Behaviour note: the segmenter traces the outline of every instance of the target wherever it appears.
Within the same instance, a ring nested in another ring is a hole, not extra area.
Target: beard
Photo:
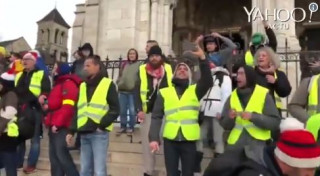
[[[149,63],[152,67],[152,68],[156,69],[160,67],[163,63],[162,59],[161,61],[157,62],[155,62],[149,61]]]

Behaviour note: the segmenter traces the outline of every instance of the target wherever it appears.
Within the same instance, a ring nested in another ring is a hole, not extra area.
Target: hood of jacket
[[[70,74],[72,75],[65,75],[58,77],[58,78],[55,83],[55,84],[59,84],[62,83],[67,80],[71,80],[77,84],[78,86],[80,85],[82,81],[81,78],[74,74]]]
[[[81,48],[80,50],[85,50],[86,49],[90,50],[90,52],[89,56],[93,56],[93,48],[90,43],[85,43]]]
[[[211,71],[212,75],[216,74],[217,72],[221,72],[227,74],[225,75],[229,75],[230,74],[228,70],[222,67],[214,67],[216,68],[212,68]]]

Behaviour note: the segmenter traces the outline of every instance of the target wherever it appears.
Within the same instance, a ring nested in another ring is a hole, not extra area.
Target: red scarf
[[[163,77],[164,75],[164,68],[162,64],[159,68],[155,69],[148,63],[146,64],[146,68],[147,74],[148,74],[153,77],[153,87],[155,88]]]

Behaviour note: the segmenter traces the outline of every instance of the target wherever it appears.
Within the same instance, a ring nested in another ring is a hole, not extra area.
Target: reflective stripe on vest
[[[307,120],[306,127],[306,129],[312,133],[316,141],[318,141],[319,138],[318,134],[320,129],[320,114],[316,114],[312,116]]]
[[[254,58],[250,50],[248,50],[245,55],[245,61],[246,65],[253,67],[254,65]]]
[[[312,76],[312,77],[309,84],[309,88],[308,105],[308,112],[309,116],[311,116],[317,114],[319,112],[318,107],[318,83],[320,75],[320,74],[318,75]]]
[[[18,137],[19,135],[19,129],[16,123],[17,119],[17,117],[14,117],[13,119],[9,121],[7,125],[7,129],[6,131],[8,136],[11,137]]]
[[[185,91],[183,95],[179,98],[174,87],[169,87],[161,89],[160,90],[161,95],[164,101],[165,123],[163,133],[163,137],[167,139],[172,140],[176,138],[178,134],[180,128],[183,135],[186,140],[191,141],[200,140],[200,127],[198,121],[198,117],[199,113],[200,103],[196,95],[196,85],[190,85]]]
[[[139,67],[139,74],[141,82],[140,87],[140,96],[142,104],[142,108],[143,112],[147,112],[147,105],[148,99],[147,94],[149,90],[148,89],[148,82],[147,77],[146,64],[144,64]],[[168,87],[171,87],[172,85],[172,81],[171,83],[172,77],[172,69],[170,65],[168,64],[164,64],[165,73],[166,73]]]
[[[29,89],[37,98],[41,93],[41,83],[44,75],[44,71],[42,70],[41,70],[34,72],[32,75],[31,81],[30,82]],[[15,87],[16,87],[23,73],[24,72],[21,72],[17,74],[15,78]]]
[[[80,86],[80,91],[78,103],[77,107],[78,109],[77,125],[78,129],[85,125],[87,122],[89,118],[97,124],[100,124],[101,119],[106,115],[109,109],[109,107],[108,103],[106,99],[112,80],[107,78],[103,78],[98,85],[92,97],[90,102],[88,104],[87,97],[87,86],[85,82],[83,82]],[[113,127],[113,124],[112,124],[106,128],[108,131],[112,131]]]
[[[255,139],[265,141],[271,138],[271,134],[270,130],[264,129],[262,129],[254,125],[251,121],[243,119],[240,117],[241,112],[254,112],[260,114],[262,114],[265,102],[265,99],[268,92],[268,89],[258,85],[256,85],[254,90],[246,107],[244,111],[242,107],[237,93],[237,89],[234,90],[231,95],[230,100],[230,105],[231,109],[235,109],[237,113],[237,116],[235,121],[236,125],[235,126],[232,130],[228,138],[228,144],[230,145],[234,145],[238,140],[241,135],[241,134],[244,129]]]

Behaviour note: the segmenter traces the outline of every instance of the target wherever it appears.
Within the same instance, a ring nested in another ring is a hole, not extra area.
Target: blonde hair
[[[281,63],[279,58],[275,52],[274,52],[272,48],[268,47],[263,47],[259,49],[258,49],[256,53],[255,52],[254,61],[254,65],[257,66],[258,66],[258,60],[260,52],[264,51],[265,52],[267,53],[269,60],[274,66],[277,70],[279,68]]]

